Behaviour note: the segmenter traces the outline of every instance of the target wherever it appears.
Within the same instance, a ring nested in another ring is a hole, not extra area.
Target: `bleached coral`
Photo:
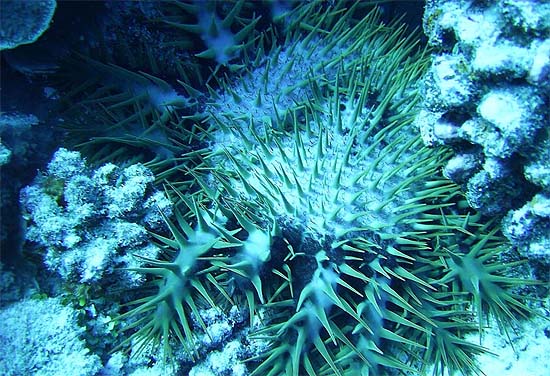
[[[537,194],[534,198],[522,207],[518,209],[509,212],[504,221],[504,233],[518,248],[523,255],[530,258],[537,259],[550,265],[550,196],[543,194]]]
[[[520,213],[531,212],[530,203],[537,193],[548,195],[550,191],[549,159],[550,132],[548,100],[550,96],[550,2],[501,0],[489,2],[465,0],[442,1],[428,0],[424,15],[424,30],[432,46],[436,48],[432,65],[424,79],[423,87],[424,95],[423,107],[415,121],[427,145],[446,145],[452,148],[457,156],[449,161],[445,174],[463,186],[471,206],[486,214],[503,217],[511,210],[503,224],[505,232],[514,244],[518,244],[518,230]],[[530,232],[525,229],[521,233],[522,254],[527,255],[538,253],[527,249],[541,249],[538,231]]]
[[[136,252],[149,257],[156,255],[157,250],[148,240],[146,229],[158,229],[162,227],[160,208],[166,215],[170,215],[171,205],[168,198],[153,189],[153,174],[141,165],[134,165],[124,168],[111,164],[104,165],[96,170],[89,168],[78,152],[60,149],[49,164],[46,173],[37,177],[33,185],[24,188],[21,192],[21,202],[28,221],[26,239],[38,244],[40,248],[45,249],[45,263],[49,269],[58,273],[65,279],[76,278],[83,282],[97,281],[106,273],[110,272],[114,266],[130,266],[136,263],[131,254]]]

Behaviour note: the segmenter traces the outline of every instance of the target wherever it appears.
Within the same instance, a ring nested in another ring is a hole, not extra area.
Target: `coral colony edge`
[[[488,328],[495,328],[510,341],[525,320],[547,318],[547,283],[532,278],[527,258],[521,257],[502,232],[502,217],[474,209],[463,185],[449,179],[449,165],[456,157],[452,142],[427,142],[418,120],[425,104],[421,82],[430,70],[435,49],[426,46],[419,31],[406,26],[402,18],[388,21],[383,2],[347,1],[250,2],[237,0],[145,2],[138,8],[164,37],[156,46],[118,45],[127,55],[109,58],[99,52],[68,55],[51,78],[60,94],[56,104],[66,139],[50,162],[20,194],[28,245],[36,268],[47,271],[58,286],[35,295],[37,306],[49,300],[60,318],[76,312],[65,324],[81,328],[74,347],[81,357],[79,375],[235,375],[268,376],[485,375],[480,356],[493,353],[482,344]],[[154,48],[165,48],[162,61]]]

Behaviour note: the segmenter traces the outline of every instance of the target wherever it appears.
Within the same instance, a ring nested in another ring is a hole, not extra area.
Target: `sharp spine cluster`
[[[249,359],[253,375],[348,375],[424,371],[434,364],[434,375],[451,372],[480,373],[473,356],[486,350],[462,339],[463,333],[481,329],[487,310],[505,327],[516,315],[531,311],[506,289],[526,282],[502,274],[510,265],[500,266],[496,261],[503,242],[494,229],[463,208],[459,188],[439,175],[449,152],[425,148],[411,123],[419,96],[414,86],[428,62],[422,51],[418,51],[413,34],[405,37],[405,29],[379,23],[378,9],[357,20],[352,16],[361,6],[359,1],[348,9],[341,3],[322,12],[310,12],[313,5],[298,7],[282,45],[272,29],[260,36],[256,55],[249,58],[243,48],[245,67],[238,78],[216,78],[220,91],[207,87],[210,94],[205,117],[189,116],[186,120],[195,121],[192,132],[179,123],[161,126],[172,131],[181,129],[178,139],[206,142],[208,147],[169,160],[177,166],[164,171],[163,177],[172,178],[174,170],[185,172],[187,181],[167,184],[181,207],[174,220],[166,218],[171,236],[153,235],[166,253],[166,260],[142,259],[148,265],[135,270],[151,276],[152,295],[129,302],[130,309],[116,320],[136,319],[122,330],[135,332],[118,346],[122,348],[137,340],[136,352],[163,343],[165,356],[170,356],[170,339],[176,338],[192,355],[194,336],[189,323],[192,316],[200,322],[200,305],[224,308],[227,304],[246,304],[252,323],[262,319],[262,311],[271,312],[254,336],[271,341],[268,353]]]

